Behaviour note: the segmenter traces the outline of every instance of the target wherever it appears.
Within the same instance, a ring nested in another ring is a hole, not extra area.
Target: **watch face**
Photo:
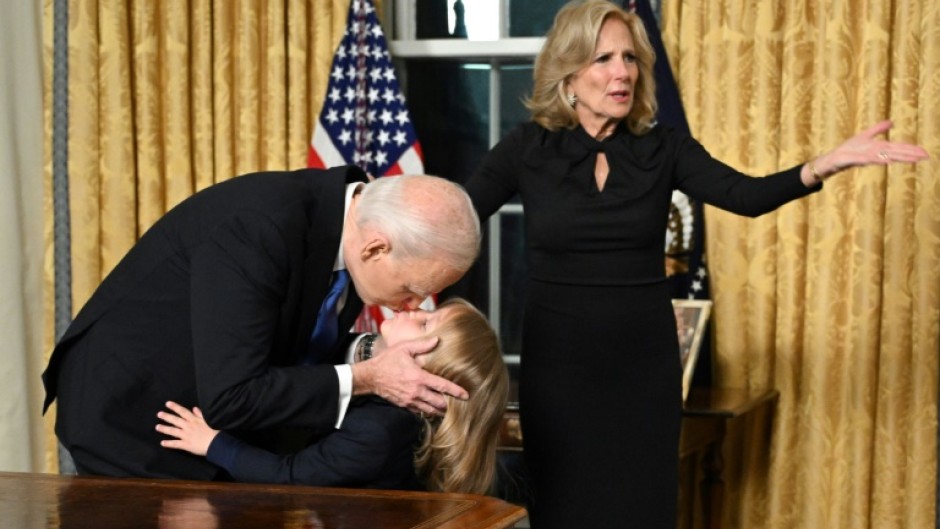
[[[377,334],[366,334],[359,342],[357,346],[357,351],[356,353],[357,361],[363,361],[371,359],[373,354],[373,349],[374,343],[377,338]]]
[[[363,339],[363,355],[365,360],[371,359],[373,355],[373,349],[375,341],[377,338],[377,334],[371,334]]]

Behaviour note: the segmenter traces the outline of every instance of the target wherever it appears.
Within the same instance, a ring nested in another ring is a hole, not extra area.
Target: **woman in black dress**
[[[681,418],[681,386],[677,330],[665,277],[664,242],[672,191],[678,189],[696,199],[742,215],[757,216],[820,189],[823,179],[852,166],[917,161],[927,156],[921,147],[876,139],[891,127],[883,121],[810,162],[761,178],[751,178],[712,158],[695,139],[655,124],[654,54],[640,18],[605,0],[570,3],[560,10],[535,65],[533,97],[527,102],[533,121],[520,126],[495,146],[466,186],[483,220],[518,192],[524,205],[529,275],[523,327],[523,349],[520,374],[520,411],[533,499],[528,508],[533,529],[638,527],[646,529],[675,528],[676,518],[679,431]]]

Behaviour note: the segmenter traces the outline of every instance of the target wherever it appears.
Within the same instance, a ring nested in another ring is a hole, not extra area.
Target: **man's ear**
[[[360,256],[362,261],[365,262],[372,260],[380,260],[391,251],[391,247],[390,243],[385,235],[380,233],[373,233],[362,248]]]

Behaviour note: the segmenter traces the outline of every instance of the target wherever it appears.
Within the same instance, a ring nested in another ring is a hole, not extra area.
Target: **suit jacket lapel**
[[[299,360],[306,351],[319,309],[328,291],[335,261],[338,254],[343,228],[346,184],[366,180],[364,172],[355,167],[338,167],[324,171],[317,171],[309,177],[317,180],[316,199],[310,215],[303,268],[304,277],[297,336],[293,348],[295,360]],[[355,305],[361,309],[361,302],[350,284],[345,308],[351,308]],[[345,332],[352,324],[355,318],[344,320],[342,316],[348,311],[344,308],[340,323],[341,332]]]

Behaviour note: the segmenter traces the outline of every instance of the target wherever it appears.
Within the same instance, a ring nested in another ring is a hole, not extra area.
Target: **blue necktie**
[[[306,364],[314,364],[321,360],[335,343],[338,336],[338,323],[339,315],[337,309],[338,302],[349,281],[349,274],[345,269],[334,272],[330,291],[322,303],[310,341],[306,360]]]

